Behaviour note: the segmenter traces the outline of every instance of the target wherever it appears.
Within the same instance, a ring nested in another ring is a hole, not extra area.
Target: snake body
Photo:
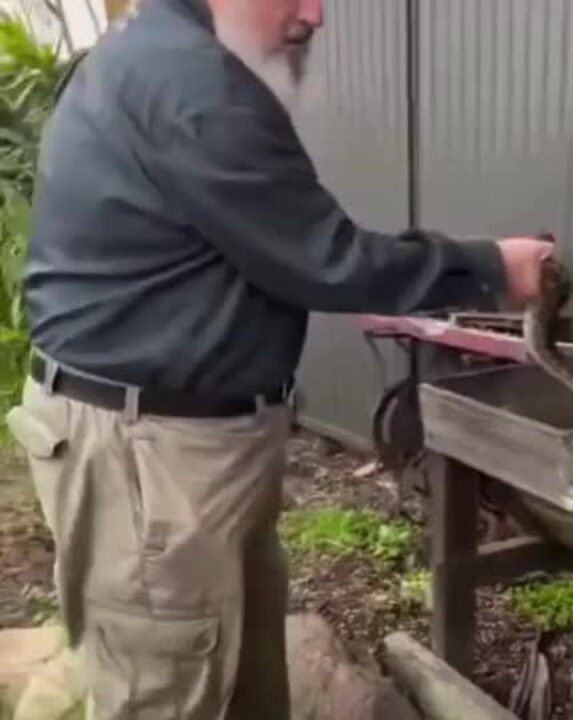
[[[570,279],[564,267],[554,259],[548,259],[542,264],[541,273],[541,291],[538,299],[530,304],[525,310],[523,321],[523,333],[525,345],[529,355],[542,369],[560,382],[569,389],[573,391],[573,370],[557,346],[559,326],[559,316],[562,309],[569,298],[571,291],[571,284]]]

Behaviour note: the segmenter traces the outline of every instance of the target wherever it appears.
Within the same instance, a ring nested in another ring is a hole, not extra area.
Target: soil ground
[[[291,609],[318,612],[330,621],[358,659],[374,658],[384,670],[383,639],[387,633],[397,629],[404,629],[428,645],[428,616],[422,608],[403,602],[399,590],[399,577],[385,571],[369,557],[357,553],[341,557],[308,559],[291,570]],[[27,626],[36,621],[44,603],[49,606],[52,581],[53,543],[43,522],[25,469],[18,462],[4,461],[0,466],[0,628]],[[386,515],[395,512],[398,491],[391,477],[377,472],[360,473],[369,458],[343,451],[339,446],[301,431],[290,442],[288,472],[285,488],[285,509],[333,506],[374,510]],[[476,682],[500,701],[506,703],[536,632],[536,628],[513,615],[500,588],[480,591],[476,656]],[[549,652],[553,682],[554,710],[551,718],[573,718],[572,682],[573,670],[573,634],[558,634],[552,640]]]

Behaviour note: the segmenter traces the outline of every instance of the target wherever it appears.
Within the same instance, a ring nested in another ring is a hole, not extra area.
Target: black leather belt
[[[258,398],[233,398],[182,392],[141,389],[137,394],[136,414],[146,414],[176,417],[190,417],[203,418],[230,417],[254,414],[258,409],[261,402],[269,406],[281,405],[287,401],[291,387],[287,384],[273,392],[263,394]],[[127,386],[114,385],[75,374],[45,361],[42,357],[34,355],[31,365],[31,375],[37,382],[47,386],[53,392],[81,402],[114,411],[125,411],[129,403]]]

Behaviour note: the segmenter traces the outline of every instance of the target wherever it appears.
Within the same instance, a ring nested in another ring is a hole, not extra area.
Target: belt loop
[[[255,404],[257,417],[263,415],[266,411],[267,407],[267,403],[264,395],[259,394],[255,396]]]
[[[134,386],[126,386],[125,402],[123,412],[124,420],[129,424],[135,423],[139,417],[139,404],[141,389]]]
[[[294,396],[296,392],[296,382],[294,378],[291,378],[285,383],[284,388],[284,398],[283,398],[286,402],[290,402]]]
[[[298,390],[296,382],[293,378],[289,383],[289,387],[286,399],[286,404],[290,414],[291,422],[291,426],[295,428],[299,425]]]
[[[44,392],[49,396],[53,396],[55,392],[55,384],[59,370],[59,366],[57,362],[50,358],[45,358],[45,371],[43,385]]]

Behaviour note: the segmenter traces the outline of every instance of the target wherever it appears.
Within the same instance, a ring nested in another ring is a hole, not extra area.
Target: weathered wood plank
[[[573,409],[563,401],[563,391],[556,397],[554,387],[540,376],[532,374],[524,376],[521,368],[506,368],[501,370],[465,374],[432,383],[424,383],[419,387],[420,406],[424,428],[425,444],[429,449],[460,461],[529,494],[546,500],[568,511],[573,510]],[[547,393],[555,401],[553,405],[544,397],[545,387],[547,383]]]
[[[477,584],[481,586],[488,585],[509,581],[526,574],[537,571],[553,572],[558,570],[573,569],[573,552],[538,537],[526,536],[498,542],[489,543],[480,547],[476,562],[475,576]]]
[[[432,642],[434,651],[449,664],[464,675],[471,675],[473,664],[473,647],[475,612],[475,575],[477,552],[478,474],[466,466],[442,456],[433,456],[431,463],[432,548],[431,553],[433,592]]]

